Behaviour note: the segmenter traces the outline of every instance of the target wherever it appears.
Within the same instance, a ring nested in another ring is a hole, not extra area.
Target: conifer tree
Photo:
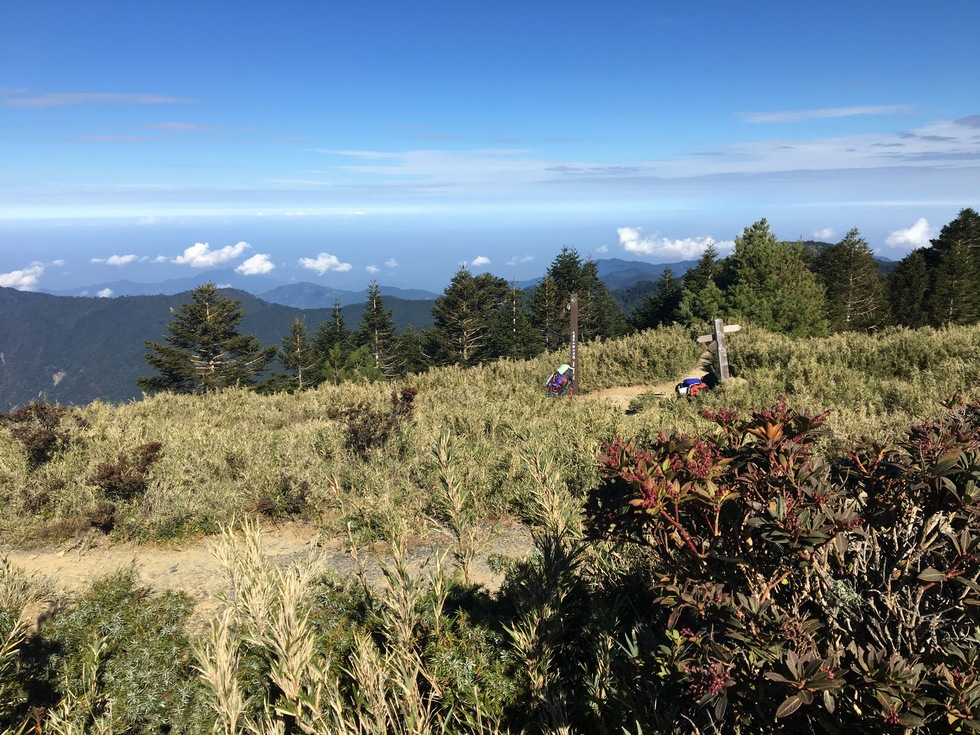
[[[806,266],[802,245],[778,241],[769,229],[768,223],[763,219],[744,229],[742,236],[736,238],[735,250],[727,265],[727,283],[726,296],[728,311],[747,319],[750,323],[775,331],[797,336],[819,336],[827,333],[824,311],[824,289]]]
[[[433,356],[440,353],[434,329],[417,330],[413,325],[409,324],[401,335],[396,338],[395,345],[396,362],[400,367],[401,374],[419,373],[424,372],[435,364]]]
[[[480,274],[474,277],[466,267],[461,266],[442,295],[437,298],[432,308],[432,314],[435,320],[435,334],[439,350],[438,361],[443,364],[475,365],[484,360],[496,357],[491,351],[495,312],[505,304],[508,288],[506,280],[489,274]]]
[[[316,363],[316,356],[311,342],[308,338],[305,323],[298,317],[294,317],[289,334],[284,337],[279,352],[280,363],[290,372],[289,386],[301,391],[315,383],[312,376]]]
[[[826,248],[815,257],[812,267],[824,287],[826,294],[826,311],[830,331],[868,331],[880,326],[884,322],[885,304],[883,280],[871,249],[855,227],[838,243]]]
[[[563,341],[563,336],[567,330],[566,326],[565,305],[569,296],[564,295],[564,301],[556,281],[550,274],[546,273],[541,282],[531,291],[529,304],[533,326],[540,335],[541,341],[546,351],[551,352],[557,350]]]
[[[525,296],[523,291],[517,287],[515,283],[510,283],[504,304],[494,312],[494,322],[492,326],[490,352],[497,357],[520,359],[528,359],[541,353],[544,349],[541,334],[533,328],[525,303]]]
[[[380,286],[373,279],[368,288],[367,301],[362,316],[356,339],[358,346],[366,346],[374,360],[375,366],[385,377],[392,377],[399,372],[394,348],[396,332],[392,311],[384,307]]]
[[[716,318],[725,317],[725,295],[716,282],[722,269],[717,260],[717,251],[713,244],[709,244],[695,267],[687,271],[682,278],[682,294],[676,310],[676,320],[685,325],[691,326],[707,322],[711,323]]]
[[[311,381],[317,384],[324,382],[335,382],[338,359],[342,367],[344,353],[351,349],[352,336],[350,331],[346,329],[345,322],[339,299],[335,299],[330,318],[325,320],[320,323],[312,339],[312,349],[314,366],[311,372]]]
[[[674,274],[670,266],[666,266],[656,284],[656,290],[647,296],[635,313],[633,319],[634,326],[638,329],[647,329],[654,328],[674,322],[683,294],[682,282]]]
[[[136,384],[150,392],[201,393],[234,386],[254,386],[257,376],[276,355],[276,346],[262,348],[257,338],[239,333],[238,328],[243,317],[239,302],[225,297],[213,283],[206,283],[191,292],[191,302],[182,304],[175,313],[175,318],[169,322],[165,345],[146,340],[147,353],[146,360],[160,375],[139,378]]]
[[[928,314],[925,306],[929,288],[929,273],[923,248],[918,248],[909,253],[887,277],[887,292],[890,308],[890,318],[892,323],[912,328],[922,327],[928,324]]]
[[[974,209],[962,209],[957,218],[943,227],[938,238],[931,241],[931,247],[924,253],[930,273],[930,290],[926,305],[930,323],[936,326],[955,324],[971,324],[980,319],[980,238],[980,217]]]
[[[584,341],[598,337],[612,337],[625,331],[625,320],[616,310],[615,304],[605,285],[598,276],[597,265],[593,260],[583,263],[576,250],[564,246],[561,253],[555,258],[540,284],[530,294],[530,307],[532,323],[542,336],[545,347],[548,351],[553,351],[569,342],[569,322],[566,310],[571,293],[578,293],[579,323],[580,339]]]

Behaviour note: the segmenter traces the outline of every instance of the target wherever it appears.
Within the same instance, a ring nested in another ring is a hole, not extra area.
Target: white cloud
[[[265,274],[270,272],[276,268],[275,264],[270,259],[269,254],[257,254],[245,260],[234,270],[239,274],[247,276]]]
[[[61,267],[65,265],[66,261],[63,259],[57,259],[53,261],[52,261],[50,265],[54,267]]]
[[[735,243],[731,241],[724,241],[718,242],[709,236],[694,238],[687,238],[672,240],[664,237],[654,238],[641,236],[641,228],[621,227],[617,231],[620,243],[627,252],[645,256],[655,256],[688,260],[696,259],[705,252],[709,245],[713,245],[718,252],[732,249]]]
[[[797,110],[747,113],[743,116],[749,122],[759,123],[778,122],[792,122],[816,119],[824,119],[871,115],[911,114],[915,111],[915,107],[908,105],[863,105],[839,108],[825,108],[806,110]]]
[[[153,260],[154,263],[166,263],[170,261],[170,260],[171,259],[166,256],[160,255],[161,256],[156,256]]]
[[[351,270],[352,266],[350,263],[342,263],[336,256],[326,253],[320,253],[315,259],[307,258],[301,258],[298,262],[302,267],[313,271],[322,276],[328,271],[341,272],[346,272]]]
[[[398,267],[398,263],[396,259],[394,258],[390,258],[389,260],[385,261],[384,265],[389,268],[394,268]]]
[[[154,225],[158,223],[158,218],[155,216],[147,216],[139,219],[137,223],[139,225]]]
[[[487,265],[491,263],[490,259],[484,256],[477,256],[470,264],[471,267],[479,267]]]
[[[523,256],[515,256],[506,261],[506,265],[511,266],[519,265],[520,264],[530,262],[533,260],[533,256],[527,255]]]
[[[816,241],[825,242],[833,242],[834,238],[836,238],[836,232],[834,228],[830,227],[826,227],[813,232],[813,237]]]
[[[372,274],[376,274],[381,270],[377,266],[371,265],[365,267],[366,271]]]
[[[609,252],[609,247],[606,245],[602,245],[596,249],[596,252],[600,254],[605,254]]]
[[[113,294],[113,290],[110,288],[104,288],[96,293],[96,297],[101,298],[110,298]]]
[[[930,241],[935,235],[932,229],[925,218],[921,218],[914,224],[908,228],[891,232],[885,241],[887,245],[893,247],[911,246],[914,248],[930,246]]]
[[[132,93],[133,94],[109,93],[50,93],[31,97],[9,99],[5,101],[6,106],[24,108],[50,107],[81,104],[123,103],[128,104],[172,104],[190,102],[186,99],[170,97],[161,95]]]
[[[119,267],[139,260],[140,259],[137,255],[131,254],[125,255],[113,255],[105,259],[99,258],[92,258],[90,263],[97,264],[103,263],[105,264]]]
[[[0,287],[5,287],[28,291],[32,290],[35,288],[44,272],[44,265],[35,261],[28,268],[13,271],[6,273],[0,273]]]
[[[245,242],[240,242],[233,246],[229,246],[216,250],[211,250],[208,243],[198,243],[186,249],[182,255],[175,258],[174,263],[200,268],[211,267],[225,263],[240,256],[246,250],[252,246]]]

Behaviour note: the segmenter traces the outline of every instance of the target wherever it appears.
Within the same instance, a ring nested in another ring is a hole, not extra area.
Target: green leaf
[[[824,690],[823,696],[824,706],[828,713],[832,713],[835,711],[836,703],[835,699],[830,690]]]
[[[801,694],[796,694],[786,698],[776,711],[776,719],[788,716],[795,712],[803,703],[804,700]]]
[[[918,579],[927,582],[940,582],[946,580],[946,575],[942,572],[931,567],[930,567],[919,574]]]

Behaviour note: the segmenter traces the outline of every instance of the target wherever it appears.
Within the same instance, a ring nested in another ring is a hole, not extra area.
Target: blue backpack
[[[546,389],[549,395],[554,396],[564,395],[570,391],[571,385],[571,379],[555,371],[546,383]]]

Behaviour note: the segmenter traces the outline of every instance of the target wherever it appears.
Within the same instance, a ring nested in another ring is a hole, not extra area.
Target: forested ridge
[[[841,241],[818,249],[806,243],[779,241],[764,218],[745,229],[735,242],[734,252],[722,260],[710,245],[694,266],[678,278],[668,266],[652,291],[627,315],[598,275],[595,261],[583,260],[574,249],[562,248],[539,283],[526,292],[489,273],[474,274],[463,265],[432,307],[433,327],[398,331],[377,282],[371,284],[359,325],[349,329],[338,304],[313,333],[299,316],[277,350],[280,372],[264,380],[261,373],[275,355],[270,351],[243,376],[231,360],[225,384],[246,383],[265,391],[304,389],[353,378],[390,379],[449,364],[466,367],[502,359],[523,359],[564,349],[571,336],[567,309],[571,295],[577,296],[579,341],[614,338],[640,330],[673,324],[703,329],[717,317],[796,337],[816,337],[847,331],[871,333],[893,325],[907,327],[965,325],[980,321],[980,217],[973,209],[964,209],[927,248],[916,249],[886,273],[857,229],[850,230]],[[199,312],[172,323],[172,328],[189,333],[204,326]],[[195,300],[229,307],[214,288],[195,291]],[[157,343],[148,359],[159,368],[164,351],[178,362],[181,354]],[[194,392],[214,385],[171,381],[169,388]],[[145,377],[140,384],[154,390],[168,389],[168,381]],[[260,355],[257,343],[250,354]]]

